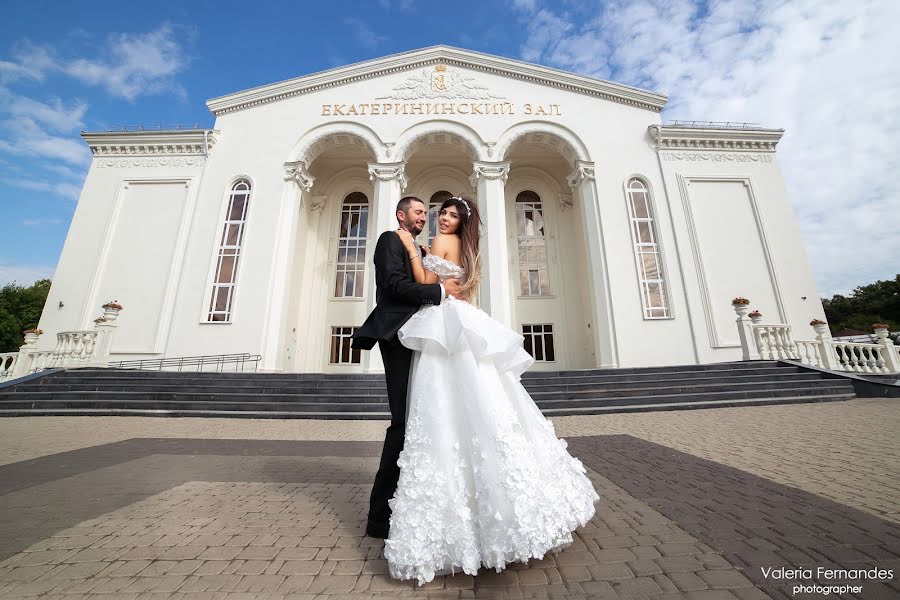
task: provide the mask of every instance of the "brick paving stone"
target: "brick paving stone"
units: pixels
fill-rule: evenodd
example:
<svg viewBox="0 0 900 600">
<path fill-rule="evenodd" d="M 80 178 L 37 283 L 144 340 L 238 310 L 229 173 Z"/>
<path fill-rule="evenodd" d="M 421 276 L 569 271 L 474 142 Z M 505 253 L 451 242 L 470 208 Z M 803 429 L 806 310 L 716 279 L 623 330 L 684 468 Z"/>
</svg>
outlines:
<svg viewBox="0 0 900 600">
<path fill-rule="evenodd" d="M 285 581 L 286 577 L 278 575 L 247 575 L 242 577 L 232 591 L 237 592 L 262 593 L 276 592 Z"/>
<path fill-rule="evenodd" d="M 201 553 L 197 558 L 201 560 L 234 560 L 242 551 L 242 547 L 224 546 L 219 547 L 210 547 Z"/>
<path fill-rule="evenodd" d="M 321 575 L 315 577 L 307 591 L 309 593 L 324 594 L 346 594 L 353 590 L 357 580 L 357 576 L 337 575 Z"/>
<path fill-rule="evenodd" d="M 675 556 L 665 557 L 654 559 L 664 573 L 670 573 L 684 571 L 698 571 L 703 570 L 703 565 L 693 557 L 687 556 Z"/>
<path fill-rule="evenodd" d="M 333 572 L 336 575 L 361 575 L 365 561 L 361 560 L 340 560 L 335 566 Z"/>
<path fill-rule="evenodd" d="M 610 583 L 616 593 L 621 597 L 660 594 L 662 591 L 657 583 L 651 577 L 636 577 L 636 578 L 616 580 Z"/>
<path fill-rule="evenodd" d="M 286 560 L 279 571 L 280 575 L 316 575 L 321 571 L 325 561 L 299 560 Z"/>
<path fill-rule="evenodd" d="M 698 572 L 698 576 L 707 583 L 710 588 L 717 589 L 727 589 L 752 586 L 752 583 L 745 577 L 738 572 L 733 570 L 717 570 L 715 571 L 702 571 Z"/>
<path fill-rule="evenodd" d="M 281 548 L 276 556 L 276 560 L 282 560 L 286 561 L 291 560 L 310 560 L 317 555 L 318 549 L 314 548 L 301 548 L 292 547 L 288 548 Z"/>
<path fill-rule="evenodd" d="M 476 578 L 476 588 L 485 587 L 502 587 L 518 584 L 518 575 L 516 571 L 509 570 L 505 570 L 498 573 L 493 570 L 481 570 Z"/>
<path fill-rule="evenodd" d="M 593 555 L 585 551 L 565 551 L 555 556 L 555 561 L 557 565 L 586 565 L 595 563 L 596 561 Z"/>
<path fill-rule="evenodd" d="M 574 582 L 587 581 L 592 579 L 592 576 L 586 567 L 582 565 L 561 565 L 557 568 L 561 577 L 564 582 Z"/>
<path fill-rule="evenodd" d="M 637 577 L 649 576 L 657 573 L 661 573 L 662 570 L 658 564 L 652 560 L 646 559 L 629 561 L 626 564 L 629 569 Z"/>
<path fill-rule="evenodd" d="M 686 592 L 708 589 L 708 584 L 693 572 L 674 572 L 667 575 L 668 578 L 674 583 L 678 590 Z"/>
</svg>

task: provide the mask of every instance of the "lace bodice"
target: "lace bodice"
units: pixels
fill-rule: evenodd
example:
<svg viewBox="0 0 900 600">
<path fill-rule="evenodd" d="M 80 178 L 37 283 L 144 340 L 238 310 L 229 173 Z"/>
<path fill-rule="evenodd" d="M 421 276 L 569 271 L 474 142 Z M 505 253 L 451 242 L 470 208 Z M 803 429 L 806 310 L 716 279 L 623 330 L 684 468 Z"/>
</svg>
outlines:
<svg viewBox="0 0 900 600">
<path fill-rule="evenodd" d="M 465 275 L 465 270 L 460 266 L 450 261 L 432 254 L 428 254 L 423 259 L 422 263 L 424 268 L 437 274 L 439 278 L 442 282 L 448 279 L 456 278 L 463 279 Z"/>
</svg>

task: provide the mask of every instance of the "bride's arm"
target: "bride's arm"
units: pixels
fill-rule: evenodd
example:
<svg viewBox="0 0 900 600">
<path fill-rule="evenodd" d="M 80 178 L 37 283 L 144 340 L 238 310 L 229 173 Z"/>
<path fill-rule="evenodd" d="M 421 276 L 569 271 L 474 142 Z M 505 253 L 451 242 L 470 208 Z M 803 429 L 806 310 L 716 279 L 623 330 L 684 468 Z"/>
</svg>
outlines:
<svg viewBox="0 0 900 600">
<path fill-rule="evenodd" d="M 433 284 L 438 282 L 438 276 L 434 273 L 425 269 L 422 263 L 422 257 L 420 253 L 413 243 L 413 239 L 410 233 L 404 230 L 397 230 L 397 234 L 400 238 L 409 256 L 415 281 L 420 284 Z"/>
</svg>

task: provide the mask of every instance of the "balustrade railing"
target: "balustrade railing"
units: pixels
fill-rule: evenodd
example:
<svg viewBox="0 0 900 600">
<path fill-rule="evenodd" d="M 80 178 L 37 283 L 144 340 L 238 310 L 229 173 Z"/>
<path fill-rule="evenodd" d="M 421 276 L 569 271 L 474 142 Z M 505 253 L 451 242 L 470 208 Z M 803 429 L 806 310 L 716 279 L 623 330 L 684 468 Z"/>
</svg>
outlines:
<svg viewBox="0 0 900 600">
<path fill-rule="evenodd" d="M 122 307 L 114 301 L 103 306 L 104 315 L 95 320 L 95 328 L 91 330 L 67 331 L 58 333 L 56 347 L 52 350 L 37 350 L 37 342 L 42 332 L 38 330 L 25 331 L 25 342 L 16 353 L 8 353 L 0 354 L 0 382 L 6 381 L 51 368 L 91 366 L 107 366 L 112 339 L 116 326 L 115 321 Z"/>
<path fill-rule="evenodd" d="M 810 323 L 816 334 L 815 340 L 794 340 L 791 325 L 781 324 L 763 324 L 761 314 L 757 311 L 750 313 L 749 301 L 743 298 L 736 298 L 732 305 L 738 316 L 736 321 L 744 360 L 753 360 L 757 358 L 768 360 L 784 359 L 797 361 L 803 364 L 836 371 L 871 374 L 900 374 L 900 351 L 891 339 L 886 325 L 877 323 L 874 327 L 878 343 L 841 342 L 833 340 L 825 322 L 815 319 Z"/>
</svg>

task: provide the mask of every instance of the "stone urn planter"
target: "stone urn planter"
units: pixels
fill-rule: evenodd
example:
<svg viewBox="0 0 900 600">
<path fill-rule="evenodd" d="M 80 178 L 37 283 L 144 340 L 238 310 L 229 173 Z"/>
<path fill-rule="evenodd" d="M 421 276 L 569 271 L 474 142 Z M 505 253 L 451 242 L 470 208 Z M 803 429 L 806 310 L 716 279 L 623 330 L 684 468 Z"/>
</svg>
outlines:
<svg viewBox="0 0 900 600">
<path fill-rule="evenodd" d="M 123 306 L 114 300 L 103 305 L 102 307 L 104 311 L 103 317 L 105 322 L 111 322 L 115 321 L 119 313 L 123 308 Z"/>
<path fill-rule="evenodd" d="M 743 319 L 747 316 L 750 311 L 750 302 L 748 299 L 741 297 L 737 297 L 732 300 L 732 306 L 739 318 Z"/>
</svg>

